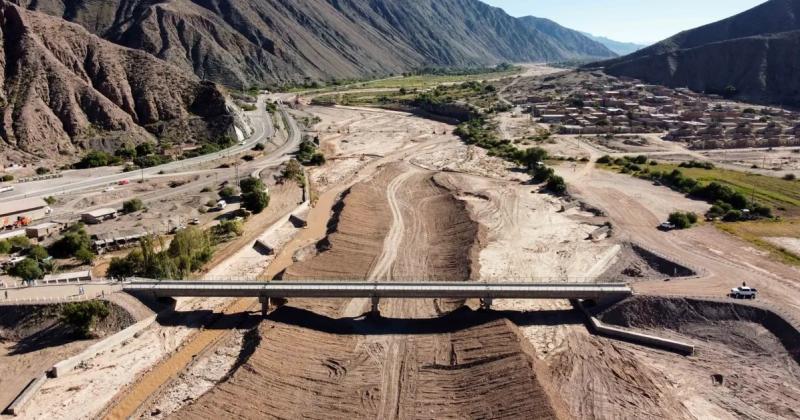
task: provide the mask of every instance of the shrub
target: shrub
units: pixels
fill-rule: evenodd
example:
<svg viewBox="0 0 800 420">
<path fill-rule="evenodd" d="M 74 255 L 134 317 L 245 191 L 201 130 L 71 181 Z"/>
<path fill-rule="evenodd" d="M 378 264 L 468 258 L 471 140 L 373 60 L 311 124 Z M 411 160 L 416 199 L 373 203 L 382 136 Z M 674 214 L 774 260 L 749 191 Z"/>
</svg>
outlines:
<svg viewBox="0 0 800 420">
<path fill-rule="evenodd" d="M 730 210 L 723 216 L 723 220 L 727 222 L 733 222 L 737 221 L 742 220 L 743 216 L 743 212 L 733 209 L 735 210 Z"/>
<path fill-rule="evenodd" d="M 136 212 L 142 210 L 144 207 L 143 203 L 139 198 L 135 198 L 130 200 L 123 202 L 123 213 L 128 214 Z"/>
<path fill-rule="evenodd" d="M 546 185 L 547 190 L 548 190 L 555 194 L 560 195 L 566 193 L 567 189 L 566 183 L 562 177 L 555 175 L 549 177 L 549 179 Z"/>
<path fill-rule="evenodd" d="M 122 161 L 118 158 L 104 151 L 92 150 L 86 155 L 79 162 L 74 165 L 75 168 L 80 169 L 85 169 L 106 166 L 119 163 Z"/>
<path fill-rule="evenodd" d="M 648 160 L 647 156 L 643 155 L 639 155 L 633 159 L 633 162 L 640 165 L 645 164 L 649 161 Z"/>
<path fill-rule="evenodd" d="M 48 174 L 51 172 L 49 168 L 43 167 L 38 167 L 36 170 L 36 174 L 39 175 L 43 175 Z"/>
<path fill-rule="evenodd" d="M 296 159 L 292 159 L 287 162 L 282 171 L 281 177 L 284 179 L 292 179 L 297 181 L 298 183 L 303 184 L 305 180 L 304 174 L 302 166 Z"/>
<path fill-rule="evenodd" d="M 237 192 L 235 188 L 232 186 L 224 186 L 219 192 L 219 197 L 224 200 L 229 200 L 232 198 L 237 196 Z"/>
<path fill-rule="evenodd" d="M 11 244 L 6 240 L 0 240 L 0 255 L 8 254 L 11 252 L 12 248 Z"/>
<path fill-rule="evenodd" d="M 46 259 L 50 257 L 45 248 L 39 245 L 34 245 L 36 246 L 32 246 L 28 252 L 28 257 L 38 262 L 44 261 Z"/>
<path fill-rule="evenodd" d="M 30 241 L 27 237 L 23 236 L 17 236 L 8 239 L 8 241 L 14 251 L 19 251 L 28 249 L 31 245 Z"/>
<path fill-rule="evenodd" d="M 102 301 L 89 301 L 85 302 L 69 303 L 62 307 L 60 315 L 61 321 L 72 327 L 84 337 L 89 337 L 98 319 L 104 319 L 109 316 L 110 312 L 107 303 Z"/>
<path fill-rule="evenodd" d="M 21 278 L 27 282 L 44 278 L 44 273 L 38 262 L 31 258 L 26 258 L 12 267 L 8 274 Z"/>
<path fill-rule="evenodd" d="M 687 229 L 696 223 L 698 219 L 696 214 L 689 212 L 674 212 L 669 215 L 668 221 L 672 224 L 678 229 Z"/>
<path fill-rule="evenodd" d="M 85 265 L 91 264 L 94 260 L 96 256 L 92 251 L 86 248 L 80 248 L 75 254 L 75 258 Z"/>
<path fill-rule="evenodd" d="M 44 200 L 48 205 L 52 205 L 56 203 L 57 201 L 57 199 L 56 198 L 52 196 L 47 196 L 49 197 L 45 197 Z"/>
<path fill-rule="evenodd" d="M 79 251 L 83 249 L 87 250 L 91 250 L 91 240 L 83 225 L 79 223 L 71 226 L 69 230 L 57 241 L 52 245 L 49 250 L 52 255 L 58 258 L 66 258 L 75 257 Z"/>
<path fill-rule="evenodd" d="M 14 176 L 9 174 L 2 174 L 4 175 L 0 176 L 0 181 L 7 182 L 13 181 L 14 180 Z"/>
<path fill-rule="evenodd" d="M 254 151 L 261 151 L 265 150 L 266 146 L 262 143 L 258 143 L 254 145 L 252 149 Z"/>
<path fill-rule="evenodd" d="M 784 180 L 791 181 L 795 181 L 797 178 L 795 174 L 793 174 L 789 173 L 791 174 L 786 174 L 783 178 Z"/>
</svg>

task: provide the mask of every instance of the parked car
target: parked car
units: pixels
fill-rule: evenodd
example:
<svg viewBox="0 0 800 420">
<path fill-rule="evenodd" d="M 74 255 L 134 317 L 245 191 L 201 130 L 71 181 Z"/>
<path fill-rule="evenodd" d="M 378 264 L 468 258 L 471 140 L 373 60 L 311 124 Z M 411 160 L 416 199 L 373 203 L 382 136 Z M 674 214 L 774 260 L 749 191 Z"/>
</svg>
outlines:
<svg viewBox="0 0 800 420">
<path fill-rule="evenodd" d="M 745 286 L 735 288 L 731 289 L 731 292 L 729 296 L 735 299 L 756 299 L 758 291 L 754 288 Z"/>
<path fill-rule="evenodd" d="M 676 227 L 674 224 L 667 222 L 665 222 L 660 225 L 659 225 L 658 229 L 664 231 L 670 231 L 676 229 Z"/>
</svg>

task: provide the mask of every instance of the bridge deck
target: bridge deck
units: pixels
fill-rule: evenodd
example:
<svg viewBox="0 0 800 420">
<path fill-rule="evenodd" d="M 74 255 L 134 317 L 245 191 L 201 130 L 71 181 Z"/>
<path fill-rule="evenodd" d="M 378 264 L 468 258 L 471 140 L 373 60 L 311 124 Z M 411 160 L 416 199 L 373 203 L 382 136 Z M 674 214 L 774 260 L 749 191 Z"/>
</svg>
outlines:
<svg viewBox="0 0 800 420">
<path fill-rule="evenodd" d="M 131 282 L 123 286 L 123 290 L 133 293 L 145 293 L 161 297 L 269 297 L 292 298 L 365 298 L 369 297 L 386 298 L 477 298 L 558 299 L 594 299 L 611 296 L 627 296 L 632 294 L 631 288 L 624 284 L 555 284 L 517 283 L 483 283 L 475 282 L 441 283 L 426 282 L 414 283 L 338 282 L 260 282 L 235 283 L 213 282 Z"/>
</svg>

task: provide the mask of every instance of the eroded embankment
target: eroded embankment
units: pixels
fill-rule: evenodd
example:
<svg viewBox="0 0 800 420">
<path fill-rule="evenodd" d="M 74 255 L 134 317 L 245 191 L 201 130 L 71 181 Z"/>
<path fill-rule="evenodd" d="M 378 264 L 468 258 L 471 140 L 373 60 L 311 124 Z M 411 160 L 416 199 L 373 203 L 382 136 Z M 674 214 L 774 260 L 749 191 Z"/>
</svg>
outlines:
<svg viewBox="0 0 800 420">
<path fill-rule="evenodd" d="M 410 335 L 355 335 L 336 334 L 266 321 L 259 328 L 260 344 L 249 360 L 228 379 L 172 417 L 177 418 L 315 418 L 320 419 L 387 418 L 565 418 L 565 409 L 551 397 L 552 392 L 543 385 L 549 383 L 539 361 L 533 356 L 526 340 L 518 336 L 508 321 L 501 320 L 444 334 Z M 373 325 L 378 330 L 389 330 L 390 326 Z"/>
<path fill-rule="evenodd" d="M 656 371 L 673 385 L 660 388 L 682 404 L 686 414 L 676 413 L 675 418 L 693 418 L 730 417 L 759 419 L 764 418 L 781 418 L 792 419 L 800 417 L 800 410 L 796 403 L 800 398 L 800 365 L 797 360 L 800 347 L 800 335 L 797 330 L 779 316 L 767 309 L 734 303 L 676 298 L 634 297 L 603 311 L 601 318 L 604 322 L 635 328 L 666 337 L 689 342 L 696 346 L 695 354 L 688 358 L 628 345 L 633 357 Z"/>
<path fill-rule="evenodd" d="M 606 310 L 600 315 L 600 319 L 607 323 L 627 327 L 651 329 L 664 328 L 691 336 L 701 332 L 704 338 L 708 331 L 708 327 L 716 324 L 743 323 L 751 323 L 759 325 L 771 333 L 783 346 L 785 351 L 800 365 L 800 332 L 790 323 L 774 312 L 758 307 L 738 304 L 734 302 L 722 302 L 690 299 L 686 298 L 666 298 L 639 296 L 621 302 Z M 717 338 L 723 339 L 730 333 L 729 328 L 723 328 Z M 766 352 L 773 349 L 760 348 Z M 756 340 L 753 344 L 759 344 Z"/>
</svg>

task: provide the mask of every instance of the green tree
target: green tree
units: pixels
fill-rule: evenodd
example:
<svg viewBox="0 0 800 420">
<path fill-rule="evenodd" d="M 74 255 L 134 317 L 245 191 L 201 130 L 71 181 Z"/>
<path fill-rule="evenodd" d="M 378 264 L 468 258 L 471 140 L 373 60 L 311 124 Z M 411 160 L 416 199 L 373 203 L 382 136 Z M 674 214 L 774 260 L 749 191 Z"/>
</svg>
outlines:
<svg viewBox="0 0 800 420">
<path fill-rule="evenodd" d="M 39 262 L 43 261 L 50 257 L 47 251 L 44 247 L 37 245 L 31 247 L 27 256 Z"/>
<path fill-rule="evenodd" d="M 35 260 L 30 258 L 26 258 L 12 267 L 8 274 L 21 278 L 27 282 L 44 278 L 44 273 L 38 262 Z"/>
<path fill-rule="evenodd" d="M 6 240 L 0 240 L 0 255 L 4 255 L 10 253 L 12 249 L 12 245 Z"/>
<path fill-rule="evenodd" d="M 90 250 L 92 244 L 89 236 L 85 229 L 83 224 L 77 223 L 79 224 L 72 225 L 66 233 L 50 247 L 50 254 L 57 258 L 68 258 L 76 256 L 79 250 L 83 249 Z"/>
<path fill-rule="evenodd" d="M 136 154 L 136 156 L 142 157 L 151 155 L 155 153 L 155 147 L 152 143 L 146 142 L 148 143 L 143 143 L 136 146 L 135 150 Z"/>
<path fill-rule="evenodd" d="M 261 179 L 251 178 L 242 179 L 240 185 L 242 192 L 242 205 L 248 210 L 256 214 L 260 213 L 269 206 L 269 195 L 265 192 L 266 189 Z"/>
<path fill-rule="evenodd" d="M 689 212 L 674 212 L 669 215 L 668 222 L 675 226 L 678 229 L 687 229 L 696 223 L 698 219 L 696 214 Z"/>
<path fill-rule="evenodd" d="M 94 260 L 96 256 L 90 249 L 86 248 L 80 248 L 75 254 L 75 258 L 85 265 L 91 264 Z"/>
<path fill-rule="evenodd" d="M 84 337 L 89 337 L 98 319 L 104 319 L 109 316 L 110 311 L 107 303 L 102 301 L 88 301 L 86 302 L 68 303 L 61 308 L 60 319 L 66 324 L 72 327 Z"/>
<path fill-rule="evenodd" d="M 28 249 L 31 245 L 30 241 L 27 237 L 23 236 L 17 236 L 8 239 L 8 243 L 9 242 L 13 250 L 19 251 Z"/>
<path fill-rule="evenodd" d="M 119 162 L 119 159 L 115 157 L 104 151 L 92 150 L 83 157 L 82 160 L 75 164 L 74 166 L 79 169 L 83 169 L 107 166 L 111 164 Z"/>
<path fill-rule="evenodd" d="M 51 172 L 49 168 L 43 167 L 38 167 L 36 170 L 36 174 L 39 175 L 43 175 L 48 174 Z"/>
<path fill-rule="evenodd" d="M 145 207 L 143 203 L 139 198 L 135 198 L 130 200 L 123 202 L 123 213 L 128 214 L 136 212 L 141 210 Z"/>
</svg>

